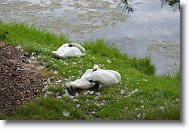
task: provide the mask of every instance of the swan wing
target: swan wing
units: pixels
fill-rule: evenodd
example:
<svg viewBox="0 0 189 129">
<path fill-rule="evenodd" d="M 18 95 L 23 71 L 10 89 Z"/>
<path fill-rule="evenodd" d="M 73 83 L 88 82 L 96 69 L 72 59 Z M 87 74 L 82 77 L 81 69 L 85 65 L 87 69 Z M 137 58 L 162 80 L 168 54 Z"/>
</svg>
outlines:
<svg viewBox="0 0 189 129">
<path fill-rule="evenodd" d="M 117 78 L 114 76 L 115 75 L 105 70 L 98 70 L 96 71 L 91 74 L 89 74 L 91 75 L 85 78 L 85 79 L 89 81 L 90 81 L 90 80 L 99 82 L 101 85 L 106 86 L 110 86 L 118 83 Z"/>
<path fill-rule="evenodd" d="M 83 55 L 83 53 L 81 53 L 81 52 L 78 48 L 72 47 L 61 47 L 63 48 L 56 50 L 58 51 L 53 51 L 53 55 L 54 54 L 58 57 L 64 58 L 73 57 L 79 57 Z"/>
<path fill-rule="evenodd" d="M 70 48 L 66 48 L 66 50 L 64 52 L 64 57 L 79 57 L 83 55 L 83 54 L 78 48 L 72 47 L 68 47 Z"/>
<path fill-rule="evenodd" d="M 113 75 L 117 78 L 118 84 L 121 80 L 121 76 L 119 72 L 112 70 L 106 70 L 109 72 L 113 74 L 115 74 Z"/>
<path fill-rule="evenodd" d="M 82 79 L 83 77 L 83 79 L 88 77 L 93 73 L 93 69 L 90 69 L 86 70 L 86 71 L 81 77 Z"/>
<path fill-rule="evenodd" d="M 65 49 L 66 48 L 67 48 L 69 44 L 65 43 L 67 44 L 64 44 L 56 50 L 58 51 L 61 52 L 59 51 L 64 51 Z"/>
</svg>

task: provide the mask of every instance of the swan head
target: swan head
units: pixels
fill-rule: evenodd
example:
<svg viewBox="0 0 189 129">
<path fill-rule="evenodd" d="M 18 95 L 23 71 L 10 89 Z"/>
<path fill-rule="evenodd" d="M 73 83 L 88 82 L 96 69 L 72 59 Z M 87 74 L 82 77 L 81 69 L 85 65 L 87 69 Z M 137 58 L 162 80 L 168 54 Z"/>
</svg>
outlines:
<svg viewBox="0 0 189 129">
<path fill-rule="evenodd" d="M 91 88 L 94 90 L 96 90 L 100 88 L 100 82 L 96 81 L 90 80 L 89 81 L 93 87 Z"/>
<path fill-rule="evenodd" d="M 81 49 L 79 50 L 83 53 L 85 53 L 85 48 L 84 48 L 79 44 L 75 43 L 71 43 L 67 46 L 72 47 L 78 47 L 76 48 Z"/>
<path fill-rule="evenodd" d="M 93 70 L 93 72 L 98 70 L 99 69 L 100 69 L 98 65 L 94 65 Z"/>
</svg>

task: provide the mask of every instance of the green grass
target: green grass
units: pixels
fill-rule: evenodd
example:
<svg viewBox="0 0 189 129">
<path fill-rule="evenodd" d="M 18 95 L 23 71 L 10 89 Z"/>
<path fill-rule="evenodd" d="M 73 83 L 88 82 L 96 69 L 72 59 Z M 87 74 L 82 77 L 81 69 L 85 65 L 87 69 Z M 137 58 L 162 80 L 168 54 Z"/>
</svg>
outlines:
<svg viewBox="0 0 189 129">
<path fill-rule="evenodd" d="M 19 107 L 13 115 L 8 117 L 0 116 L 1 119 L 20 119 L 40 120 L 45 119 L 50 120 L 54 119 L 59 120 L 59 119 L 64 120 L 106 120 L 180 120 L 180 76 L 179 72 L 176 76 L 155 76 L 155 67 L 150 62 L 150 58 L 144 58 L 140 59 L 136 58 L 131 58 L 121 52 L 113 45 L 108 45 L 102 40 L 90 41 L 83 43 L 83 45 L 87 51 L 85 56 L 81 58 L 59 59 L 55 59 L 51 53 L 51 51 L 55 50 L 60 47 L 63 43 L 70 42 L 63 36 L 59 36 L 44 30 L 37 29 L 32 26 L 29 27 L 23 24 L 17 23 L 11 23 L 7 24 L 0 21 L 0 34 L 6 31 L 10 34 L 6 37 L 5 41 L 14 46 L 21 45 L 25 51 L 38 53 L 37 58 L 40 62 L 45 63 L 48 68 L 58 71 L 60 76 L 64 77 L 63 84 L 68 79 L 74 80 L 80 77 L 84 73 L 86 69 L 92 68 L 94 64 L 99 64 L 102 68 L 115 70 L 121 73 L 122 79 L 120 84 L 105 88 L 100 89 L 101 96 L 96 97 L 96 95 L 82 94 L 75 98 L 63 97 L 60 99 L 56 99 L 53 95 L 49 95 L 47 98 L 43 97 L 43 93 L 37 97 L 35 101 L 26 102 L 23 106 Z M 49 90 L 55 93 L 64 91 L 64 87 L 60 86 L 55 87 L 50 87 Z M 64 111 L 71 113 L 67 118 L 63 114 Z M 120 94 L 122 90 L 125 90 L 124 94 Z M 79 104 L 79 109 L 75 106 Z"/>
</svg>

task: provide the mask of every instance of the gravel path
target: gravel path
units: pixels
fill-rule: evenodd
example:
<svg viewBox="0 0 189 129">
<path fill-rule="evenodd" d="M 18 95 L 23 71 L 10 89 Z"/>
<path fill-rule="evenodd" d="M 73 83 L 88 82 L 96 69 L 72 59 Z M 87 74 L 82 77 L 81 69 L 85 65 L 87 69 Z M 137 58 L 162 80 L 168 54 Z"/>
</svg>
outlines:
<svg viewBox="0 0 189 129">
<path fill-rule="evenodd" d="M 35 64 L 32 60 L 29 54 L 24 52 L 21 48 L 8 45 L 2 42 L 0 42 L 0 113 L 4 114 L 5 115 L 11 115 L 19 105 L 21 105 L 24 101 L 29 100 L 36 96 L 38 92 L 40 92 L 43 87 L 42 85 L 44 81 L 46 81 L 45 76 L 41 75 L 39 69 L 37 69 Z"/>
</svg>

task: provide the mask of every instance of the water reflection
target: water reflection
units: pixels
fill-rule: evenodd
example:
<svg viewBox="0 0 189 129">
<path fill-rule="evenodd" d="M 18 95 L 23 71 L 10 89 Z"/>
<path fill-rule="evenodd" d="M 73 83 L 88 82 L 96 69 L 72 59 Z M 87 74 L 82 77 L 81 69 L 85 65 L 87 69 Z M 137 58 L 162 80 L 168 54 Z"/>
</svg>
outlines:
<svg viewBox="0 0 189 129">
<path fill-rule="evenodd" d="M 128 0 L 121 0 L 121 2 L 117 5 L 119 6 L 117 7 L 122 9 L 122 13 L 125 13 L 123 12 L 127 11 L 127 13 L 129 13 L 134 11 L 132 7 L 129 3 Z"/>
<path fill-rule="evenodd" d="M 135 6 L 131 4 L 136 3 L 132 0 L 122 0 L 118 3 L 117 7 L 122 9 L 122 13 L 123 13 L 127 12 L 128 14 L 134 11 L 133 6 Z M 161 2 L 161 9 L 165 8 L 164 7 L 168 5 L 169 6 L 174 9 L 172 10 L 175 11 L 178 9 L 180 10 L 180 0 L 160 0 Z"/>
<path fill-rule="evenodd" d="M 133 11 L 127 20 L 127 22 L 121 22 L 114 26 L 110 28 L 98 30 L 93 32 L 92 34 L 87 34 L 83 36 L 87 39 L 91 39 L 102 38 L 109 43 L 115 43 L 120 48 L 122 52 L 126 53 L 130 56 L 139 57 L 151 56 L 152 60 L 152 63 L 156 66 L 157 70 L 157 75 L 161 75 L 168 72 L 173 70 L 177 71 L 179 66 L 179 55 L 178 58 L 172 56 L 180 54 L 179 50 L 180 50 L 179 46 L 180 38 L 180 11 L 177 9 L 173 14 L 172 6 L 167 3 L 164 4 L 163 11 L 161 8 L 161 4 L 162 4 L 161 0 L 126 0 L 125 3 L 125 7 L 130 6 L 128 7 L 132 7 Z M 120 5 L 122 5 L 118 7 L 122 11 L 124 8 L 123 4 L 121 0 L 119 0 Z M 153 47 L 155 49 L 149 49 L 149 45 Z M 125 13 L 129 12 L 125 8 Z M 165 45 L 171 45 L 168 47 Z"/>
<path fill-rule="evenodd" d="M 161 8 L 162 8 L 167 5 L 171 6 L 175 12 L 178 8 L 180 11 L 180 0 L 160 0 L 161 2 Z"/>
</svg>

